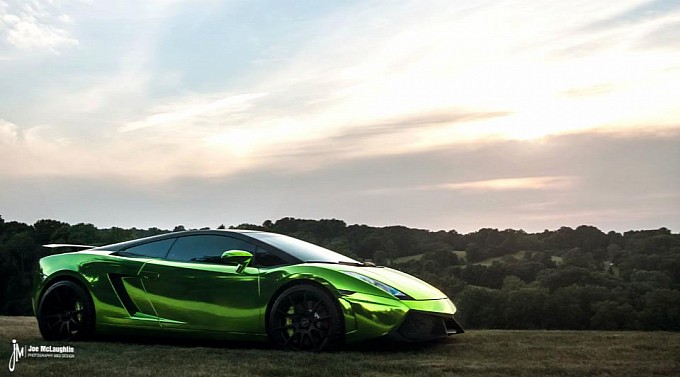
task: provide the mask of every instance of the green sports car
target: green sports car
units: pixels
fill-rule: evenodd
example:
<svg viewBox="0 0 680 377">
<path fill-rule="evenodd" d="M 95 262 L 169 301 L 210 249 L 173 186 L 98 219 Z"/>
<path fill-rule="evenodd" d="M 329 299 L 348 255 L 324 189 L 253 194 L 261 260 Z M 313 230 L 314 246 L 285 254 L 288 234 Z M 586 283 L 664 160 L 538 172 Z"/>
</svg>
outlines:
<svg viewBox="0 0 680 377">
<path fill-rule="evenodd" d="M 464 331 L 454 318 L 455 306 L 442 292 L 421 280 L 400 271 L 357 261 L 332 251 L 288 236 L 260 231 L 205 230 L 172 233 L 98 247 L 82 246 L 83 250 L 44 257 L 39 261 L 32 299 L 41 334 L 45 340 L 85 339 L 95 334 L 130 332 L 234 340 L 269 340 L 282 348 L 297 350 L 323 350 L 342 344 L 386 336 L 403 341 L 418 342 L 442 338 Z"/>
</svg>

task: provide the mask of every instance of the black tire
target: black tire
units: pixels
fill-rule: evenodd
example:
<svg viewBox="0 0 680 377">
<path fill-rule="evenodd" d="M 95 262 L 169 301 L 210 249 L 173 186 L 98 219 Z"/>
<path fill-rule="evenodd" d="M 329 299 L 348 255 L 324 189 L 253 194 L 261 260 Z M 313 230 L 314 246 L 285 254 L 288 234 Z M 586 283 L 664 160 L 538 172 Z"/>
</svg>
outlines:
<svg viewBox="0 0 680 377">
<path fill-rule="evenodd" d="M 48 341 L 71 340 L 82 340 L 92 337 L 94 330 L 95 310 L 89 293 L 80 285 L 71 281 L 60 281 L 48 287 L 40 300 L 37 317 L 40 332 L 43 338 Z"/>
<path fill-rule="evenodd" d="M 344 325 L 344 317 L 335 298 L 323 288 L 307 284 L 302 284 L 290 287 L 281 293 L 273 303 L 269 317 L 268 332 L 270 340 L 280 348 L 298 351 L 321 351 L 330 349 L 340 344 L 343 338 Z"/>
</svg>

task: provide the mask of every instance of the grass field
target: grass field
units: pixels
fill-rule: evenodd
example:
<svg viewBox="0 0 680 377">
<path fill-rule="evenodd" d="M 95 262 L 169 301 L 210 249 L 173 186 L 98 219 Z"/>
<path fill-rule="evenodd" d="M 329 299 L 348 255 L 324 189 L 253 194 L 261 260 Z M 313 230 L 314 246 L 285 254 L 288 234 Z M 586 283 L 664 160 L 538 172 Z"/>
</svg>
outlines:
<svg viewBox="0 0 680 377">
<path fill-rule="evenodd" d="M 332 353 L 298 353 L 281 351 L 257 344 L 210 343 L 199 341 L 189 343 L 161 342 L 148 339 L 116 339 L 67 343 L 75 348 L 75 358 L 67 360 L 20 358 L 12 375 L 21 376 L 169 376 L 295 376 L 304 377 L 363 376 L 587 376 L 680 376 L 680 333 L 646 332 L 511 331 L 486 330 L 468 332 L 439 343 L 411 346 L 382 343 L 365 343 Z M 35 320 L 30 317 L 0 317 L 0 351 L 5 361 L 0 370 L 0 375 L 11 375 L 6 366 L 12 352 L 11 341 L 16 338 L 20 345 L 65 345 L 61 343 L 45 342 L 40 338 Z"/>
</svg>

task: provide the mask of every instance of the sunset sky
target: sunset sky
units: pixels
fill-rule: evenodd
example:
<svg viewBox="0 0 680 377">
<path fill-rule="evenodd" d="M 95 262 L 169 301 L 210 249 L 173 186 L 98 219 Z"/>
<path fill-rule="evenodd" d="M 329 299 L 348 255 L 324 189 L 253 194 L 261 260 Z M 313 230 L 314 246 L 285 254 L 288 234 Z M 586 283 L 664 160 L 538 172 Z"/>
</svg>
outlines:
<svg viewBox="0 0 680 377">
<path fill-rule="evenodd" d="M 595 1 L 290 1 L 138 0 L 102 1 L 0 0 L 0 215 L 5 219 L 32 223 L 41 218 L 93 223 L 100 227 L 196 227 L 258 223 L 287 216 L 302 218 L 336 218 L 374 226 L 394 225 L 468 232 L 484 227 L 533 231 L 586 224 L 608 231 L 666 227 L 680 232 L 680 1 L 603 0 Z"/>
</svg>

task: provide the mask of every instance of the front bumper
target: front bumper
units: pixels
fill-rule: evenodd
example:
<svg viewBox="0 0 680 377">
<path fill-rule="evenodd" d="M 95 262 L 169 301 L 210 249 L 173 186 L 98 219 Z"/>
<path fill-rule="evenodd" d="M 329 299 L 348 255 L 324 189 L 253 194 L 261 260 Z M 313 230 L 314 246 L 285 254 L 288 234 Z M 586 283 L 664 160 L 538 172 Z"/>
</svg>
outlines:
<svg viewBox="0 0 680 377">
<path fill-rule="evenodd" d="M 434 340 L 444 338 L 451 335 L 465 332 L 452 315 L 449 315 L 437 313 L 425 312 L 411 310 L 407 314 L 404 320 L 399 327 L 390 332 L 387 336 L 395 340 L 407 342 L 421 342 Z"/>
<path fill-rule="evenodd" d="M 433 340 L 464 332 L 462 328 L 455 320 L 453 315 L 456 311 L 454 304 L 447 298 L 428 300 L 405 300 L 393 299 L 358 293 L 341 297 L 341 303 L 344 308 L 345 315 L 346 341 L 352 342 L 387 336 L 393 339 L 408 342 L 417 342 Z"/>
</svg>

